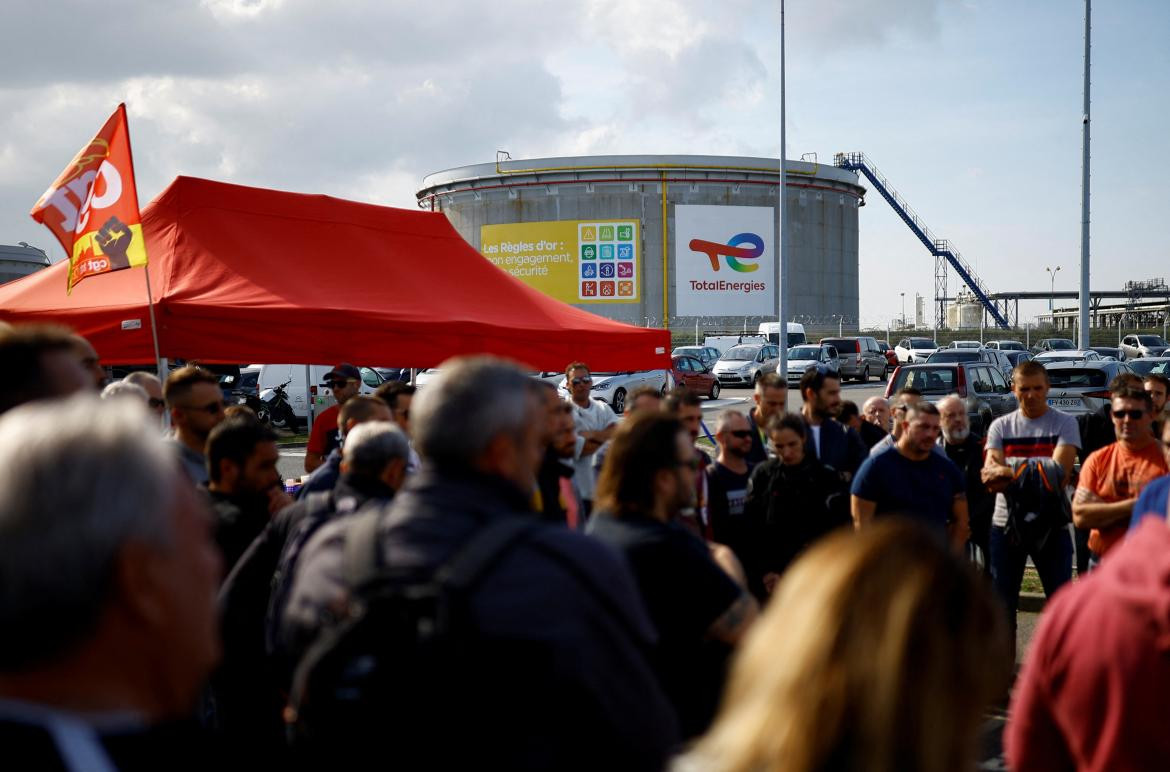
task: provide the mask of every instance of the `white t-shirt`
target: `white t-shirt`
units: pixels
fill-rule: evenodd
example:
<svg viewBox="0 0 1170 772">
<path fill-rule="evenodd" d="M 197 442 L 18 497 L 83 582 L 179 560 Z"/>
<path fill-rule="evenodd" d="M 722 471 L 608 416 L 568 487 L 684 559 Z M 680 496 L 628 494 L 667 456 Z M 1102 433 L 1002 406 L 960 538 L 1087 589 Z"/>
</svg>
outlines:
<svg viewBox="0 0 1170 772">
<path fill-rule="evenodd" d="M 581 408 L 569 398 L 568 403 L 573 407 L 575 427 L 578 432 L 603 430 L 616 423 L 620 420 L 606 402 L 591 398 L 589 408 Z M 581 454 L 585 441 L 583 437 L 578 436 L 573 466 L 575 470 L 574 481 L 577 485 L 583 499 L 592 500 L 594 496 L 595 482 L 595 472 L 593 466 L 593 453 L 586 455 Z"/>
<path fill-rule="evenodd" d="M 1068 445 L 1079 448 L 1081 444 L 1078 426 L 1074 416 L 1049 408 L 1041 417 L 1033 419 L 1026 417 L 1020 409 L 993 420 L 987 432 L 986 450 L 1001 449 L 1004 453 L 1005 461 L 1010 464 L 1013 460 L 1040 457 L 1051 458 L 1057 446 Z M 1008 514 L 1007 503 L 1003 494 L 999 492 L 996 496 L 996 505 L 992 520 L 992 525 L 1002 527 L 1007 525 Z"/>
</svg>

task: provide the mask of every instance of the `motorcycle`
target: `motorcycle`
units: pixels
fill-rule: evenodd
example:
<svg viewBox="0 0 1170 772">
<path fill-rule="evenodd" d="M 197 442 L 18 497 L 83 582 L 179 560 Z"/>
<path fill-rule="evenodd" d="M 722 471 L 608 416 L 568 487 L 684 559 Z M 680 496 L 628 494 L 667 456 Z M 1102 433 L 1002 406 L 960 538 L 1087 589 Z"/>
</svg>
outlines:
<svg viewBox="0 0 1170 772">
<path fill-rule="evenodd" d="M 296 426 L 296 418 L 287 396 L 286 387 L 291 383 L 291 378 L 282 384 L 262 391 L 258 397 L 248 397 L 248 403 L 262 423 L 271 424 L 274 428 L 291 429 Z M 256 404 L 251 404 L 254 399 Z"/>
</svg>

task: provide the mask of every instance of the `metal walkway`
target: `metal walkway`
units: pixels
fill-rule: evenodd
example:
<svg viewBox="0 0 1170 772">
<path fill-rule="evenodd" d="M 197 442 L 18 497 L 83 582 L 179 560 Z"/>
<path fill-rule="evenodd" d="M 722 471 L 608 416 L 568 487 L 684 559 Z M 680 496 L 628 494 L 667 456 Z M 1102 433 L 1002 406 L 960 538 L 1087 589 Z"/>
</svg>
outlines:
<svg viewBox="0 0 1170 772">
<path fill-rule="evenodd" d="M 837 153 L 834 157 L 834 165 L 840 168 L 861 173 L 866 177 L 917 237 L 936 258 L 943 258 L 952 266 L 999 327 L 1010 330 L 1014 322 L 1009 317 L 1007 303 L 1001 308 L 992 298 L 990 292 L 957 250 L 953 249 L 947 239 L 937 239 L 925 223 L 892 187 L 887 180 L 864 154 L 865 153 Z"/>
</svg>

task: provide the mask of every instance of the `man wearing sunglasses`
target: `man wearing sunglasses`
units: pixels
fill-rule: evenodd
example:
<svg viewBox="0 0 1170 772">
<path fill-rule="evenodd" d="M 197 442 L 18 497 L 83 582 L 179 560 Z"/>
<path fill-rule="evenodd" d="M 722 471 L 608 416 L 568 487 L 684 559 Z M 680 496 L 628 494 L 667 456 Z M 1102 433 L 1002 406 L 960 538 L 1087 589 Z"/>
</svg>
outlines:
<svg viewBox="0 0 1170 772">
<path fill-rule="evenodd" d="M 148 407 L 151 413 L 157 417 L 160 426 L 162 426 L 166 410 L 166 404 L 163 396 L 162 383 L 156 375 L 145 371 L 136 371 L 129 374 L 124 378 L 124 382 L 140 386 L 148 395 Z"/>
<path fill-rule="evenodd" d="M 359 393 L 361 386 L 361 371 L 355 366 L 348 363 L 341 363 L 325 374 L 322 385 L 330 389 L 337 403 L 327 408 L 315 419 L 306 449 L 304 464 L 305 471 L 311 473 L 325 462 L 327 455 L 341 444 L 338 422 L 341 407 L 350 399 Z"/>
<path fill-rule="evenodd" d="M 749 478 L 756 464 L 749 462 L 748 455 L 751 449 L 753 431 L 746 416 L 735 409 L 728 409 L 720 413 L 717 420 L 715 438 L 719 448 L 717 459 L 707 470 L 708 512 L 712 541 L 729 546 L 742 561 L 750 546 L 751 535 L 744 513 Z"/>
<path fill-rule="evenodd" d="M 1095 559 L 1099 560 L 1123 538 L 1138 496 L 1148 482 L 1169 472 L 1166 460 L 1152 430 L 1154 417 L 1149 393 L 1141 389 L 1127 388 L 1114 393 L 1111 403 L 1111 414 L 1117 441 L 1091 453 L 1082 468 L 1073 504 L 1073 518 L 1077 528 L 1090 528 L 1089 547 Z"/>
<path fill-rule="evenodd" d="M 170 413 L 173 435 L 171 441 L 179 458 L 192 480 L 198 484 L 206 484 L 209 478 L 205 454 L 207 441 L 212 430 L 225 419 L 223 395 L 216 375 L 205 369 L 195 366 L 187 366 L 174 371 L 168 376 L 164 389 L 164 397 Z"/>
<path fill-rule="evenodd" d="M 566 369 L 566 387 L 569 392 L 578 437 L 576 454 L 574 463 L 575 473 L 574 477 L 581 495 L 585 515 L 588 516 L 592 509 L 595 483 L 595 471 L 593 467 L 593 456 L 613 434 L 618 424 L 618 418 L 605 402 L 591 397 L 592 379 L 588 366 L 582 362 L 573 362 Z"/>
</svg>

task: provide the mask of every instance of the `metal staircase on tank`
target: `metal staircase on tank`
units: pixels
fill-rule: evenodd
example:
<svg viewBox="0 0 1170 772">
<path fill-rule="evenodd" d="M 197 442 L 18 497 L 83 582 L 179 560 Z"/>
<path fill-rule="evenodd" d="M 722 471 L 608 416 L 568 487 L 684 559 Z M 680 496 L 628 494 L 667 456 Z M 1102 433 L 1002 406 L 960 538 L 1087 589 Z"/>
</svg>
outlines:
<svg viewBox="0 0 1170 772">
<path fill-rule="evenodd" d="M 936 238 L 930 229 L 889 183 L 865 154 L 859 153 L 837 153 L 834 158 L 834 165 L 840 168 L 861 173 L 866 177 L 917 237 L 936 258 L 943 258 L 952 266 L 999 327 L 1009 329 L 1013 326 L 1006 303 L 1002 309 L 990 297 L 990 292 L 957 250 L 945 239 Z"/>
</svg>

